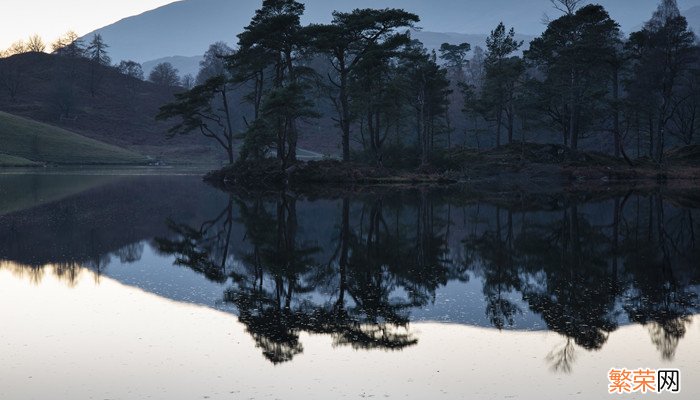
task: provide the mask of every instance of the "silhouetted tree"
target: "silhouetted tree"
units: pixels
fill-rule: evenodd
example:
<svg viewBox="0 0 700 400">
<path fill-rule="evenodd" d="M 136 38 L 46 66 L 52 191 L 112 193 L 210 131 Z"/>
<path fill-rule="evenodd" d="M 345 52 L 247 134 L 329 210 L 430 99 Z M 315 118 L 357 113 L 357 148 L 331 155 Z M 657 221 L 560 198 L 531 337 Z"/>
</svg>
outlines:
<svg viewBox="0 0 700 400">
<path fill-rule="evenodd" d="M 126 85 L 130 91 L 132 96 L 136 96 L 136 90 L 139 84 L 139 82 L 144 80 L 144 73 L 141 64 L 131 60 L 123 60 L 117 65 L 117 69 L 126 79 Z"/>
<path fill-rule="evenodd" d="M 630 35 L 626 50 L 633 61 L 633 74 L 627 85 L 633 101 L 642 104 L 641 109 L 646 111 L 649 124 L 649 153 L 657 162 L 662 163 L 668 127 L 679 107 L 692 96 L 686 95 L 680 98 L 685 80 L 693 69 L 698 69 L 696 64 L 698 50 L 695 44 L 695 36 L 688 26 L 687 21 L 678 10 L 674 0 L 664 2 L 643 29 Z"/>
<path fill-rule="evenodd" d="M 496 123 L 496 147 L 501 145 L 501 132 L 505 116 L 509 144 L 513 142 L 515 113 L 516 92 L 519 81 L 524 71 L 524 66 L 522 61 L 518 56 L 510 56 L 521 47 L 524 42 L 515 40 L 515 32 L 512 28 L 507 32 L 504 24 L 500 23 L 487 39 L 487 49 L 485 61 L 485 76 L 482 94 L 483 107 Z"/>
<path fill-rule="evenodd" d="M 74 58 L 81 58 L 85 56 L 85 46 L 83 40 L 73 31 L 69 31 L 56 40 L 52 45 L 52 50 L 54 54 Z"/>
<path fill-rule="evenodd" d="M 351 116 L 349 83 L 352 75 L 365 58 L 371 55 L 376 61 L 382 58 L 372 54 L 379 51 L 386 53 L 393 51 L 408 40 L 406 35 L 395 31 L 400 28 L 411 27 L 420 20 L 417 15 L 397 9 L 357 9 L 349 13 L 334 12 L 332 24 L 325 25 L 313 25 L 307 28 L 309 36 L 313 38 L 313 44 L 318 51 L 327 55 L 333 68 L 334 74 L 328 76 L 331 86 L 336 89 L 335 94 L 331 97 L 338 116 L 336 121 L 341 128 L 343 152 L 343 160 L 347 162 L 350 158 Z"/>
<path fill-rule="evenodd" d="M 573 15 L 579 6 L 585 0 L 550 0 L 554 8 L 563 13 L 569 15 Z"/>
<path fill-rule="evenodd" d="M 172 88 L 180 85 L 180 78 L 178 74 L 179 71 L 171 64 L 167 62 L 163 62 L 165 63 L 160 63 L 153 68 L 149 75 L 149 81 L 157 85 L 165 87 Z"/>
<path fill-rule="evenodd" d="M 31 52 L 44 52 L 46 49 L 46 45 L 42 39 L 38 34 L 33 34 L 35 35 L 30 36 L 26 46 L 28 51 Z"/>
<path fill-rule="evenodd" d="M 300 61 L 308 41 L 303 32 L 299 19 L 304 12 L 304 5 L 293 0 L 264 0 L 261 8 L 257 10 L 251 22 L 238 37 L 241 57 L 233 57 L 234 61 L 252 63 L 252 65 L 232 66 L 247 71 L 260 71 L 270 67 L 274 73 L 272 79 L 272 90 L 269 95 L 278 98 L 293 95 L 298 97 L 291 102 L 295 105 L 308 104 L 306 97 L 306 86 L 301 79 L 308 70 L 301 65 Z M 286 113 L 278 115 L 264 126 L 271 128 L 276 136 L 276 147 L 277 157 L 284 166 L 296 161 L 298 135 L 297 119 L 300 112 L 290 112 L 289 108 Z M 254 59 L 251 54 L 264 56 L 260 59 Z M 264 68 L 258 63 L 262 60 L 266 62 Z"/>
<path fill-rule="evenodd" d="M 111 65 L 111 59 L 107 53 L 107 49 L 109 46 L 105 43 L 100 34 L 95 34 L 93 38 L 85 50 L 85 54 L 88 59 L 91 60 L 90 71 L 90 78 L 89 82 L 90 92 L 93 97 L 97 94 L 98 91 L 104 76 L 104 67 Z"/>
<path fill-rule="evenodd" d="M 181 86 L 186 89 L 189 90 L 193 88 L 194 86 L 196 81 L 192 74 L 187 74 L 181 78 Z"/>
<path fill-rule="evenodd" d="M 111 59 L 108 55 L 107 50 L 109 47 L 104 41 L 101 34 L 95 34 L 93 38 L 86 48 L 86 54 L 88 58 L 98 65 L 107 66 L 111 65 Z"/>
<path fill-rule="evenodd" d="M 13 55 L 23 54 L 29 51 L 27 44 L 22 40 L 20 40 L 13 42 L 3 53 L 3 57 L 9 57 Z"/>
<path fill-rule="evenodd" d="M 206 51 L 200 64 L 200 69 L 192 86 L 196 83 L 200 85 L 212 78 L 219 76 L 226 76 L 228 72 L 226 59 L 231 56 L 234 52 L 226 43 L 219 41 L 209 46 L 208 50 Z"/>
<path fill-rule="evenodd" d="M 205 84 L 197 86 L 187 92 L 175 94 L 176 101 L 162 107 L 156 119 L 163 120 L 177 118 L 181 121 L 169 130 L 169 135 L 187 134 L 197 130 L 204 136 L 215 141 L 225 150 L 229 164 L 234 162 L 234 126 L 229 101 L 230 82 L 223 76 L 219 76 L 208 80 Z"/>
<path fill-rule="evenodd" d="M 141 64 L 134 61 L 128 60 L 122 60 L 117 67 L 118 71 L 124 75 L 130 78 L 138 80 L 144 80 L 144 75 L 143 70 Z"/>
<path fill-rule="evenodd" d="M 408 104 L 414 110 L 415 120 L 415 131 L 417 135 L 417 143 L 420 155 L 420 160 L 422 167 L 430 164 L 432 152 L 435 146 L 435 138 L 440 134 L 445 132 L 444 120 L 443 116 L 447 111 L 449 91 L 449 81 L 447 77 L 447 70 L 437 63 L 436 52 L 428 53 L 420 42 L 415 41 L 402 52 L 400 62 L 400 75 L 404 81 L 403 88 Z"/>
<path fill-rule="evenodd" d="M 359 124 L 360 141 L 364 149 L 369 152 L 377 166 L 383 166 L 384 146 L 392 127 L 397 126 L 401 119 L 403 103 L 395 101 L 402 96 L 399 72 L 392 59 L 395 53 L 378 48 L 370 51 L 362 57 L 362 61 L 355 65 L 349 77 L 347 88 L 350 101 L 350 107 L 351 115 Z"/>
<path fill-rule="evenodd" d="M 440 57 L 445 63 L 450 83 L 450 89 L 449 108 L 445 115 L 447 135 L 447 146 L 449 149 L 452 145 L 452 134 L 454 129 L 453 124 L 451 119 L 451 115 L 460 113 L 465 108 L 464 97 L 462 87 L 467 84 L 466 79 L 465 68 L 470 64 L 467 55 L 471 49 L 470 43 L 463 43 L 456 45 L 447 43 L 443 43 L 439 49 Z"/>
<path fill-rule="evenodd" d="M 620 35 L 619 27 L 602 6 L 589 5 L 579 9 L 574 13 L 568 13 L 550 23 L 544 34 L 532 41 L 530 48 L 526 53 L 527 59 L 531 61 L 545 77 L 542 87 L 542 108 L 550 117 L 550 121 L 560 127 L 565 142 L 573 149 L 578 149 L 579 139 L 590 125 L 608 91 L 608 82 L 599 78 L 607 74 L 606 68 L 610 68 L 604 61 L 615 57 Z"/>
</svg>

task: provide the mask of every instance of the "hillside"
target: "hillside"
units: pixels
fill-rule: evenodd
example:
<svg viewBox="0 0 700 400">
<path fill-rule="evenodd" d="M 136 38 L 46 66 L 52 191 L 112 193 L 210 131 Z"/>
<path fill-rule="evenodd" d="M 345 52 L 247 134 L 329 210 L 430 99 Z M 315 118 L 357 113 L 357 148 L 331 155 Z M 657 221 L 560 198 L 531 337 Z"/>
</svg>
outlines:
<svg viewBox="0 0 700 400">
<path fill-rule="evenodd" d="M 0 60 L 0 76 L 5 70 L 18 75 L 19 88 L 14 100 L 4 86 L 0 86 L 0 110 L 67 130 L 95 140 L 130 150 L 143 155 L 172 164 L 204 164 L 218 166 L 224 161 L 225 153 L 214 142 L 196 133 L 169 138 L 167 132 L 172 123 L 156 121 L 155 117 L 161 106 L 173 100 L 178 89 L 164 88 L 151 83 L 129 78 L 119 73 L 114 68 L 97 66 L 85 59 L 74 59 L 41 53 L 27 53 Z M 303 132 L 299 145 L 307 149 L 324 153 L 336 153 L 338 147 L 336 134 L 330 140 L 326 132 L 330 129 L 335 129 L 331 120 L 321 120 L 309 125 L 302 124 Z M 243 115 L 252 112 L 249 105 L 244 104 L 241 91 L 237 91 L 232 94 L 234 129 L 240 132 L 245 130 Z M 90 89 L 95 75 L 99 76 L 99 84 L 94 96 Z"/>
<path fill-rule="evenodd" d="M 0 112 L 0 154 L 0 165 L 19 166 L 30 164 L 34 162 L 57 164 L 142 164 L 149 162 L 147 158 L 131 151 L 107 144 L 52 126 L 2 112 Z"/>
<path fill-rule="evenodd" d="M 39 53 L 28 53 L 0 59 L 0 70 L 16 81 L 18 89 L 13 99 L 6 87 L 0 86 L 0 110 L 62 128 L 96 140 L 124 148 L 159 159 L 174 160 L 211 159 L 215 154 L 207 141 L 197 135 L 179 136 L 170 140 L 165 135 L 171 124 L 155 121 L 155 116 L 162 105 L 172 100 L 174 93 L 172 89 L 126 77 L 113 68 L 96 65 L 86 60 Z"/>
<path fill-rule="evenodd" d="M 177 55 L 182 56 L 202 55 L 210 43 L 221 40 L 231 44 L 236 43 L 236 36 L 249 22 L 255 11 L 261 5 L 261 0 L 185 0 L 172 3 L 136 16 L 129 17 L 85 35 L 88 39 L 95 33 L 100 33 L 111 47 L 110 51 L 114 60 L 131 59 L 141 62 Z M 537 35 L 543 31 L 542 17 L 546 14 L 554 17 L 559 13 L 553 9 L 549 0 L 524 1 L 520 0 L 440 0 L 436 1 L 410 0 L 304 0 L 307 9 L 302 23 L 321 23 L 330 21 L 332 10 L 349 11 L 355 8 L 374 7 L 399 7 L 418 14 L 421 18 L 420 28 L 427 32 L 453 32 L 486 35 L 501 21 L 515 28 L 519 34 Z M 659 0 L 598 0 L 621 25 L 623 31 L 628 32 L 650 18 Z M 700 0 L 679 0 L 679 6 L 684 9 L 700 5 Z"/>
</svg>

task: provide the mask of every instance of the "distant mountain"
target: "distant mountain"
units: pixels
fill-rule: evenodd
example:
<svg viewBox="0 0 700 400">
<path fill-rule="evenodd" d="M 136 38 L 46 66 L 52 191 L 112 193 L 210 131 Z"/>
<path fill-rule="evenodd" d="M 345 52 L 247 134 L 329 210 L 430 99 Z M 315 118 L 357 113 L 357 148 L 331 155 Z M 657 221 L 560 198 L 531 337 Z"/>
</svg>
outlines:
<svg viewBox="0 0 700 400">
<path fill-rule="evenodd" d="M 445 33 L 425 31 L 413 31 L 412 36 L 422 42 L 428 50 L 438 50 L 443 43 L 470 43 L 473 47 L 478 46 L 485 48 L 487 34 L 475 34 Z M 196 77 L 200 67 L 199 63 L 204 57 L 200 55 L 188 57 L 179 56 L 166 57 L 147 61 L 143 63 L 143 69 L 146 77 L 157 64 L 164 62 L 170 62 L 179 72 L 180 76 L 190 74 Z M 517 34 L 516 39 L 524 41 L 524 47 L 520 50 L 525 50 L 534 36 Z"/>
<path fill-rule="evenodd" d="M 177 55 L 184 56 L 193 56 L 202 54 L 212 42 L 222 40 L 232 45 L 236 43 L 236 36 L 248 24 L 256 9 L 260 7 L 262 0 L 185 0 L 170 4 L 142 14 L 124 19 L 85 35 L 90 38 L 95 32 L 100 32 L 108 43 L 114 60 L 131 59 L 141 62 Z M 306 0 L 307 11 L 303 23 L 330 21 L 332 10 L 348 11 L 355 8 L 372 7 L 399 7 L 418 14 L 421 18 L 420 26 L 427 32 L 450 32 L 484 34 L 489 32 L 501 21 L 515 28 L 519 34 L 538 35 L 543 29 L 542 19 L 545 13 L 555 17 L 559 13 L 553 9 L 549 0 L 432 0 Z M 599 0 L 621 24 L 623 30 L 629 31 L 650 17 L 659 0 Z M 700 5 L 700 0 L 678 0 L 682 10 Z"/>
</svg>

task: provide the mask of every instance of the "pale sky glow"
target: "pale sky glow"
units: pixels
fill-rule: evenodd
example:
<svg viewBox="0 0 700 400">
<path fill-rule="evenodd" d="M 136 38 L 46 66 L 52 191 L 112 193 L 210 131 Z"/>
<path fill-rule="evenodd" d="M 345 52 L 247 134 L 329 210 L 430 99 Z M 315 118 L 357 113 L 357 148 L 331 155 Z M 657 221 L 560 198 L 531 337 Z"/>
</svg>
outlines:
<svg viewBox="0 0 700 400">
<path fill-rule="evenodd" d="M 20 39 L 25 39 L 35 33 L 40 34 L 46 43 L 51 43 L 59 36 L 69 30 L 73 30 L 82 35 L 126 17 L 144 12 L 160 6 L 174 2 L 175 0 L 10 0 L 0 0 L 0 49 L 5 49 L 12 43 Z"/>
</svg>

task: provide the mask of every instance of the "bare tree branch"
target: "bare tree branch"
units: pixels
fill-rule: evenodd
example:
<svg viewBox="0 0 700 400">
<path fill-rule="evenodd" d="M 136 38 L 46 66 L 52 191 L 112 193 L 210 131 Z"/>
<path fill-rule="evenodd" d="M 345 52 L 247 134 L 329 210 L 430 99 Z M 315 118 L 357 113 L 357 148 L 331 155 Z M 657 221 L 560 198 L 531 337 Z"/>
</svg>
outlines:
<svg viewBox="0 0 700 400">
<path fill-rule="evenodd" d="M 574 14 L 579 7 L 585 0 L 550 0 L 550 1 L 555 9 L 565 14 L 570 15 Z"/>
</svg>

